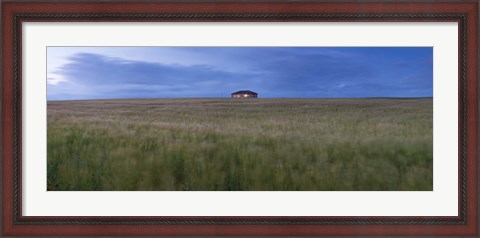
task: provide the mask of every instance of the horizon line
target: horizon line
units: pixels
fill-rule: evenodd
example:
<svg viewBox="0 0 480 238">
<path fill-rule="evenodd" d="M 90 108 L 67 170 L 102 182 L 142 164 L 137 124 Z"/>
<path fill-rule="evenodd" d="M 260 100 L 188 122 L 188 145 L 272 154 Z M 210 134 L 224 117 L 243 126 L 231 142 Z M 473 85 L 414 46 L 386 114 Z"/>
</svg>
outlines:
<svg viewBox="0 0 480 238">
<path fill-rule="evenodd" d="M 224 99 L 245 100 L 268 99 L 429 99 L 429 98 L 433 99 L 433 96 L 422 96 L 418 97 L 315 97 L 275 97 L 243 98 L 221 97 L 163 97 L 141 98 L 101 98 L 79 99 L 47 99 L 47 101 L 82 101 L 105 100 L 128 100 L 151 99 Z"/>
</svg>

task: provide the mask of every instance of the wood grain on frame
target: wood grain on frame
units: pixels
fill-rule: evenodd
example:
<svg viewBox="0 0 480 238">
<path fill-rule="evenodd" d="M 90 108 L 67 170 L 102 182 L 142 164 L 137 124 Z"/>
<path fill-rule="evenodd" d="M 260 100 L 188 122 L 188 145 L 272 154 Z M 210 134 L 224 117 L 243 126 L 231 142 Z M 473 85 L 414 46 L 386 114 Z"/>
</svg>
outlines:
<svg viewBox="0 0 480 238">
<path fill-rule="evenodd" d="M 6 236 L 31 235 L 296 235 L 428 235 L 467 236 L 476 237 L 478 233 L 478 93 L 478 14 L 479 6 L 477 1 L 447 1 L 429 2 L 407 1 L 398 3 L 392 2 L 342 2 L 338 3 L 320 2 L 250 2 L 246 3 L 224 2 L 196 2 L 188 3 L 146 2 L 142 3 L 128 2 L 30 2 L 8 1 L 2 3 L 2 101 L 1 105 L 2 135 L 2 234 Z M 31 21 L 66 22 L 73 21 L 232 21 L 375 21 L 387 22 L 396 21 L 453 21 L 459 24 L 459 154 L 459 215 L 454 217 L 26 217 L 21 215 L 21 162 L 22 109 L 21 70 L 22 66 L 21 23 Z"/>
</svg>

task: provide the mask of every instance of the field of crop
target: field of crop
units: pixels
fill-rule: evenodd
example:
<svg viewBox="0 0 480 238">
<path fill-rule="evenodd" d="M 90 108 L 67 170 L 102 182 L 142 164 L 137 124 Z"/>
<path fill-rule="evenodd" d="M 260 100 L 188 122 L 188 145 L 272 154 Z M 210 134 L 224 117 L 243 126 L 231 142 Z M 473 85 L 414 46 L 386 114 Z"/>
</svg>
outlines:
<svg viewBox="0 0 480 238">
<path fill-rule="evenodd" d="M 137 190 L 170 191 L 175 190 L 208 191 L 218 190 L 275 191 L 318 190 L 322 191 L 363 190 L 433 190 L 433 140 L 432 135 L 433 107 L 431 98 L 411 99 L 225 99 L 133 99 L 66 101 L 48 101 L 47 152 L 48 162 L 47 177 L 48 191 L 75 190 L 79 191 L 94 190 Z"/>
</svg>

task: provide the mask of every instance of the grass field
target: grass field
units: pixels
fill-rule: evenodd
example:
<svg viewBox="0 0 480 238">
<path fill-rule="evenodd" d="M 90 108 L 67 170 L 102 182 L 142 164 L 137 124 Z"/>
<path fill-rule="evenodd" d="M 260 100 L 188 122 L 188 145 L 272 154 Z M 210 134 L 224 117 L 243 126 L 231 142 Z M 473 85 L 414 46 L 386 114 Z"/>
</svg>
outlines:
<svg viewBox="0 0 480 238">
<path fill-rule="evenodd" d="M 433 190 L 433 142 L 432 133 L 433 107 L 431 98 L 409 99 L 225 99 L 135 99 L 68 101 L 48 101 L 47 155 L 48 159 L 48 190 L 203 190 L 289 191 L 294 190 Z"/>
</svg>

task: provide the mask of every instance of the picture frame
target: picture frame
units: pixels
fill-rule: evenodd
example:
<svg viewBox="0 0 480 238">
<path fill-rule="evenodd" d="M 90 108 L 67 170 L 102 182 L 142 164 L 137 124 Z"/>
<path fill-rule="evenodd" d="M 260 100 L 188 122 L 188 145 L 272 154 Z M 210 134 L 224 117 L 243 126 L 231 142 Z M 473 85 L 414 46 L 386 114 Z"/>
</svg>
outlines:
<svg viewBox="0 0 480 238">
<path fill-rule="evenodd" d="M 2 236 L 9 236 L 65 236 L 69 235 L 88 236 L 112 236 L 127 235 L 134 236 L 160 235 L 276 236 L 376 236 L 451 236 L 478 237 L 478 151 L 479 145 L 478 108 L 478 75 L 478 21 L 479 1 L 404 1 L 400 2 L 386 1 L 361 1 L 357 2 L 339 1 L 252 1 L 244 2 L 222 1 L 183 1 L 174 3 L 166 1 L 147 1 L 143 2 L 125 1 L 77 1 L 69 2 L 44 0 L 31 2 L 19 1 L 2 1 L 2 101 L 1 105 L 2 135 Z M 22 133 L 25 129 L 22 125 L 22 92 L 22 59 L 24 51 L 22 47 L 22 24 L 27 22 L 159 22 L 357 22 L 458 22 L 458 73 L 458 123 L 458 216 L 452 216 L 80 216 L 24 216 L 22 212 L 22 150 Z"/>
</svg>

